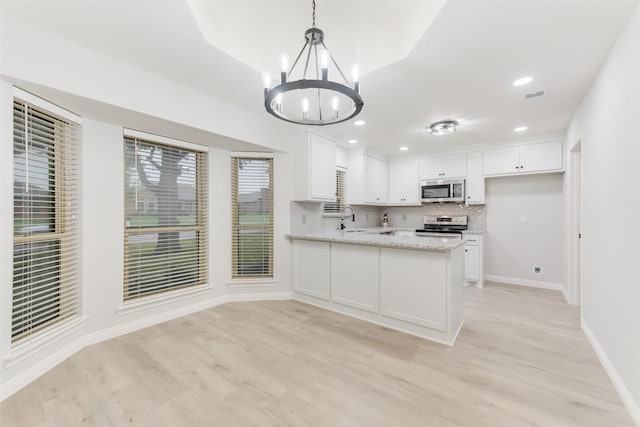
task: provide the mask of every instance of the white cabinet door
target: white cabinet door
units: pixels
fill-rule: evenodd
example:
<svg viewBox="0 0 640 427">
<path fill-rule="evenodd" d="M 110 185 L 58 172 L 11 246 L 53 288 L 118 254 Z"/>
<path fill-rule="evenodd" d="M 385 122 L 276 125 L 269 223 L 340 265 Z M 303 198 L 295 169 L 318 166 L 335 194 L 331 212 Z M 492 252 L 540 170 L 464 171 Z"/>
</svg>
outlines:
<svg viewBox="0 0 640 427">
<path fill-rule="evenodd" d="M 336 197 L 336 155 L 337 151 L 335 142 L 311 133 L 310 150 L 310 198 L 318 200 L 331 200 L 335 201 Z"/>
<path fill-rule="evenodd" d="M 453 156 L 446 156 L 442 157 L 442 177 L 447 178 L 464 178 L 467 174 L 466 155 L 457 155 Z"/>
<path fill-rule="evenodd" d="M 475 204 L 484 204 L 485 192 L 485 180 L 482 171 L 482 153 L 471 153 L 467 155 L 467 168 L 466 191 L 466 204 L 470 205 Z"/>
<path fill-rule="evenodd" d="M 301 240 L 292 240 L 292 255 L 293 287 L 295 291 L 327 301 L 330 299 L 330 242 L 324 242 Z"/>
<path fill-rule="evenodd" d="M 424 326 L 442 331 L 446 330 L 447 293 L 447 254 L 443 253 L 386 248 L 380 248 L 380 291 L 381 313 L 385 316 Z M 429 274 L 425 275 L 426 270 Z"/>
<path fill-rule="evenodd" d="M 419 160 L 412 160 L 410 161 L 397 162 L 389 164 L 389 203 L 396 205 L 417 205 L 420 203 L 419 172 Z"/>
<path fill-rule="evenodd" d="M 388 166 L 386 162 L 370 156 L 365 155 L 365 193 L 365 202 L 376 204 L 386 203 L 388 199 Z"/>
<path fill-rule="evenodd" d="M 483 169 L 484 175 L 494 175 L 513 174 L 519 172 L 519 147 L 508 147 L 484 151 L 483 156 Z"/>
<path fill-rule="evenodd" d="M 483 153 L 483 167 L 484 175 L 507 175 L 535 173 L 554 171 L 562 171 L 563 165 L 563 148 L 561 140 L 552 142 L 536 143 L 519 146 L 488 150 Z"/>
<path fill-rule="evenodd" d="M 479 275 L 480 270 L 479 265 L 480 260 L 479 253 L 479 246 L 475 245 L 465 244 L 465 279 L 478 282 L 480 278 Z"/>
<path fill-rule="evenodd" d="M 562 142 L 548 142 L 544 143 L 531 144 L 520 147 L 520 171 L 524 173 L 531 172 L 538 172 L 556 170 L 561 170 L 563 166 L 562 155 Z"/>
<path fill-rule="evenodd" d="M 333 243 L 331 247 L 331 298 L 333 302 L 371 312 L 378 313 L 379 309 L 378 247 L 352 245 Z"/>
<path fill-rule="evenodd" d="M 335 142 L 313 133 L 309 132 L 293 136 L 294 152 L 294 200 L 305 201 L 336 201 L 336 156 L 337 150 Z"/>
<path fill-rule="evenodd" d="M 442 157 L 433 157 L 431 158 L 427 158 L 420 160 L 420 179 L 423 180 L 438 179 L 442 179 Z"/>
</svg>

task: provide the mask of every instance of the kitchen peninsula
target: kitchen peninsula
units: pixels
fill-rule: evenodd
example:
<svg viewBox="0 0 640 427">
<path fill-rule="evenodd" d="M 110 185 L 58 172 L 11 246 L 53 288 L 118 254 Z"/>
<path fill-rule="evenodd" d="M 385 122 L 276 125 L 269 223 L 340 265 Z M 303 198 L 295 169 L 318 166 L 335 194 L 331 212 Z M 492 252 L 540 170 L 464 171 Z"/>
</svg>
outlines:
<svg viewBox="0 0 640 427">
<path fill-rule="evenodd" d="M 373 230 L 337 231 L 287 235 L 292 242 L 292 272 L 294 299 L 424 338 L 449 345 L 453 344 L 463 323 L 464 240 L 416 236 L 412 231 Z"/>
</svg>

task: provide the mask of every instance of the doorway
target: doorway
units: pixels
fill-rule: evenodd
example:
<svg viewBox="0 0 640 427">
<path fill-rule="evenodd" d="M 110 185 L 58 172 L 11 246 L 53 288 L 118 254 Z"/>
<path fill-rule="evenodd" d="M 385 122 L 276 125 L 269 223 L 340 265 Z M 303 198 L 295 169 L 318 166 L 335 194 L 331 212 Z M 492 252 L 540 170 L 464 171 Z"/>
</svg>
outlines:
<svg viewBox="0 0 640 427">
<path fill-rule="evenodd" d="M 580 305 L 581 269 L 581 243 L 582 239 L 581 230 L 582 196 L 582 144 L 580 139 L 569 151 L 569 169 L 570 173 L 569 180 L 569 216 L 568 227 L 569 235 L 568 260 L 569 264 L 568 275 L 568 294 L 567 299 L 570 304 L 576 305 Z"/>
</svg>

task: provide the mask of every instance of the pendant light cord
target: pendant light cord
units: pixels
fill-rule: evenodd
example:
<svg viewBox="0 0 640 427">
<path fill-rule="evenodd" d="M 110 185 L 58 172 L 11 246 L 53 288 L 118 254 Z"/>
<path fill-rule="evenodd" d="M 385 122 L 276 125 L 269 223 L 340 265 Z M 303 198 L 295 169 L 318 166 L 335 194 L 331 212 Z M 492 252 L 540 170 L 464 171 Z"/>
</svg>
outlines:
<svg viewBox="0 0 640 427">
<path fill-rule="evenodd" d="M 316 26 L 315 21 L 316 17 L 316 13 L 315 11 L 316 7 L 316 3 L 315 0 L 312 0 L 312 27 L 315 28 Z"/>
</svg>

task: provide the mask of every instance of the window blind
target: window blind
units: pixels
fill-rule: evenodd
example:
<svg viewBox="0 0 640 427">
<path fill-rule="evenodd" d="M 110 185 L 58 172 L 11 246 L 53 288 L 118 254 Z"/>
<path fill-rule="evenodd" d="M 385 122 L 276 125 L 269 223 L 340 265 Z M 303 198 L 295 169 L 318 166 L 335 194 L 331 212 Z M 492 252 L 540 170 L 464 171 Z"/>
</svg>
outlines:
<svg viewBox="0 0 640 427">
<path fill-rule="evenodd" d="M 273 278 L 273 158 L 232 157 L 232 278 L 237 279 L 260 278 Z"/>
<path fill-rule="evenodd" d="M 336 173 L 336 202 L 325 202 L 323 205 L 323 216 L 330 217 L 339 217 L 342 213 L 345 206 L 345 191 L 344 187 L 345 173 L 344 171 L 338 170 Z"/>
<path fill-rule="evenodd" d="M 125 260 L 124 301 L 173 290 L 206 284 L 208 280 L 208 226 L 207 153 L 180 147 L 166 145 L 136 138 L 125 137 L 125 227 L 124 244 Z"/>
<path fill-rule="evenodd" d="M 12 317 L 12 345 L 20 345 L 51 327 L 80 315 L 79 260 L 79 223 L 78 218 L 79 196 L 79 125 L 22 100 L 14 99 L 13 130 L 14 134 L 13 153 L 14 219 Z"/>
</svg>

